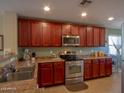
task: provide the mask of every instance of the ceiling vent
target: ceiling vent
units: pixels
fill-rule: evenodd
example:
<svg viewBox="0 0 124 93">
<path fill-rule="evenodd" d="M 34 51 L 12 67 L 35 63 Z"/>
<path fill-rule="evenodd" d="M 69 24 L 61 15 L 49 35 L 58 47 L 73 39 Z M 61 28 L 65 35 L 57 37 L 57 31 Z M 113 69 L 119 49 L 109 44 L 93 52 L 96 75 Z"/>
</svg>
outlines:
<svg viewBox="0 0 124 93">
<path fill-rule="evenodd" d="M 83 0 L 80 2 L 80 6 L 84 7 L 89 6 L 92 2 L 92 0 Z"/>
</svg>

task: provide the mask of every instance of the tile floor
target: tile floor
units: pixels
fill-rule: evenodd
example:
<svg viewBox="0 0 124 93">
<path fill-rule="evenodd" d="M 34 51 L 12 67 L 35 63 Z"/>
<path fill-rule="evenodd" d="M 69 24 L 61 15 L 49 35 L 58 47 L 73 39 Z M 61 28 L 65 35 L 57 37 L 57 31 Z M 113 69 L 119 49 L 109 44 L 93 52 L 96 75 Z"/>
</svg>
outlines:
<svg viewBox="0 0 124 93">
<path fill-rule="evenodd" d="M 46 88 L 42 88 L 39 90 L 36 91 L 38 92 L 32 92 L 35 93 L 121 93 L 121 73 L 119 72 L 117 73 L 113 73 L 113 74 L 112 76 L 98 79 L 91 80 L 84 82 L 88 85 L 88 89 L 77 91 L 73 92 L 75 91 L 71 91 L 67 89 L 64 85 L 57 86 Z M 31 90 L 30 93 L 32 93 Z"/>
</svg>

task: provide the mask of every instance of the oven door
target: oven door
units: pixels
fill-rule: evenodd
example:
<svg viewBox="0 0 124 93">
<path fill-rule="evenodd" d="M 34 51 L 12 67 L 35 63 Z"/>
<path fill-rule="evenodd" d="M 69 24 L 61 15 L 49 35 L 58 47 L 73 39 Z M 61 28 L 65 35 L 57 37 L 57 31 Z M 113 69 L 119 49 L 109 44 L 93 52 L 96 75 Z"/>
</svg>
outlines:
<svg viewBox="0 0 124 93">
<path fill-rule="evenodd" d="M 68 78 L 73 78 L 83 76 L 83 61 L 66 61 L 66 73 L 65 71 L 66 75 L 65 77 Z"/>
</svg>

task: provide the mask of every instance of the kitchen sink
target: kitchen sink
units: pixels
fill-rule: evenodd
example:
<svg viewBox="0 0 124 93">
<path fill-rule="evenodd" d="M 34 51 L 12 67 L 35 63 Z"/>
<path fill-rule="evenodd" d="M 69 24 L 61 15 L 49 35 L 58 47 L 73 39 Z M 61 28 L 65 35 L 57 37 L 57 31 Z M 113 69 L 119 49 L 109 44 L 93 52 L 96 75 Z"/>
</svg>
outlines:
<svg viewBox="0 0 124 93">
<path fill-rule="evenodd" d="M 0 75 L 0 83 L 4 82 L 15 81 L 23 80 L 32 79 L 34 75 L 34 73 L 35 67 L 33 66 L 29 67 L 22 67 L 18 69 L 14 72 L 8 72 L 8 73 L 4 75 Z"/>
<path fill-rule="evenodd" d="M 34 72 L 34 67 L 24 67 L 17 70 L 17 71 L 13 73 L 13 72 L 7 74 L 7 81 L 13 81 L 24 80 L 33 78 Z"/>
</svg>

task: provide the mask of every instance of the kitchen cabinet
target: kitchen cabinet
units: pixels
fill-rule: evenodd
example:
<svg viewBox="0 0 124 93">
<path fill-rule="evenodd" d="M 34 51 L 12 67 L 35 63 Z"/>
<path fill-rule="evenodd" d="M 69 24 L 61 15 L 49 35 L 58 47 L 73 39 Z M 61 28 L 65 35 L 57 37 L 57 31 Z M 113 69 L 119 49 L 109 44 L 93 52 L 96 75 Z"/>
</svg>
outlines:
<svg viewBox="0 0 124 93">
<path fill-rule="evenodd" d="M 108 76 L 112 75 L 112 58 L 97 58 L 89 59 L 91 58 L 87 59 L 89 58 L 85 59 L 84 60 L 84 80 L 92 79 L 97 78 Z"/>
<path fill-rule="evenodd" d="M 105 28 L 100 28 L 100 46 L 105 46 Z"/>
<path fill-rule="evenodd" d="M 70 35 L 70 25 L 68 24 L 62 24 L 62 35 Z"/>
<path fill-rule="evenodd" d="M 54 84 L 63 84 L 64 82 L 64 70 L 65 72 L 64 67 L 64 62 L 54 62 Z"/>
<path fill-rule="evenodd" d="M 71 29 L 71 35 L 79 35 L 79 29 L 78 25 L 71 25 L 70 31 Z"/>
<path fill-rule="evenodd" d="M 53 62 L 43 63 L 39 63 L 38 66 L 38 77 L 37 82 L 39 87 L 43 87 L 59 84 L 64 84 L 64 75 L 65 75 L 64 71 L 65 73 L 64 69 L 65 71 L 64 65 L 64 61 L 58 61 L 60 62 L 56 61 L 58 62 Z"/>
<path fill-rule="evenodd" d="M 73 25 L 67 24 L 63 24 L 62 27 L 62 35 L 79 35 L 79 30 L 78 25 Z"/>
<path fill-rule="evenodd" d="M 100 77 L 106 76 L 106 62 L 104 58 L 103 59 L 99 59 L 100 68 L 99 73 Z"/>
<path fill-rule="evenodd" d="M 39 87 L 48 86 L 52 85 L 53 83 L 53 70 L 52 63 L 41 63 L 43 64 L 39 63 L 38 66 L 38 83 Z"/>
<path fill-rule="evenodd" d="M 87 42 L 86 40 L 87 46 L 88 47 L 93 47 L 93 27 L 89 26 L 87 26 L 87 31 L 86 38 Z"/>
<path fill-rule="evenodd" d="M 82 47 L 86 47 L 86 26 L 80 26 L 79 29 L 80 41 L 80 46 Z"/>
<path fill-rule="evenodd" d="M 84 80 L 91 79 L 92 77 L 92 63 L 91 59 L 85 59 L 84 62 Z"/>
<path fill-rule="evenodd" d="M 106 75 L 109 76 L 112 74 L 112 58 L 106 58 Z"/>
<path fill-rule="evenodd" d="M 51 23 L 45 22 L 42 23 L 43 29 L 43 34 L 42 32 L 43 36 L 43 46 L 46 47 L 52 46 L 51 45 Z"/>
<path fill-rule="evenodd" d="M 35 20 L 31 21 L 31 44 L 34 48 L 34 46 L 37 47 L 42 46 L 42 36 L 43 38 L 42 33 L 42 23 L 39 21 L 33 21 Z"/>
<path fill-rule="evenodd" d="M 27 47 L 31 46 L 31 34 L 30 29 L 31 25 L 30 24 L 30 20 L 26 19 L 20 19 L 22 18 L 18 19 L 18 46 L 21 47 Z"/>
<path fill-rule="evenodd" d="M 93 27 L 93 45 L 94 47 L 98 47 L 100 44 L 99 45 L 100 41 L 100 31 L 99 27 Z"/>
<path fill-rule="evenodd" d="M 62 37 L 61 28 L 61 24 L 53 23 L 51 25 L 51 46 L 56 47 L 60 47 L 62 42 L 61 37 Z"/>
<path fill-rule="evenodd" d="M 97 59 L 93 59 L 92 62 L 93 66 L 92 67 L 92 72 L 93 78 L 98 78 L 99 76 L 99 60 Z"/>
<path fill-rule="evenodd" d="M 61 47 L 62 45 L 62 35 L 67 35 L 80 36 L 80 47 L 95 47 L 104 46 L 105 44 L 105 28 L 92 26 L 87 26 L 72 24 L 63 24 L 55 22 L 43 22 L 40 20 L 29 19 L 19 18 L 18 21 L 18 43 L 19 47 Z"/>
</svg>

